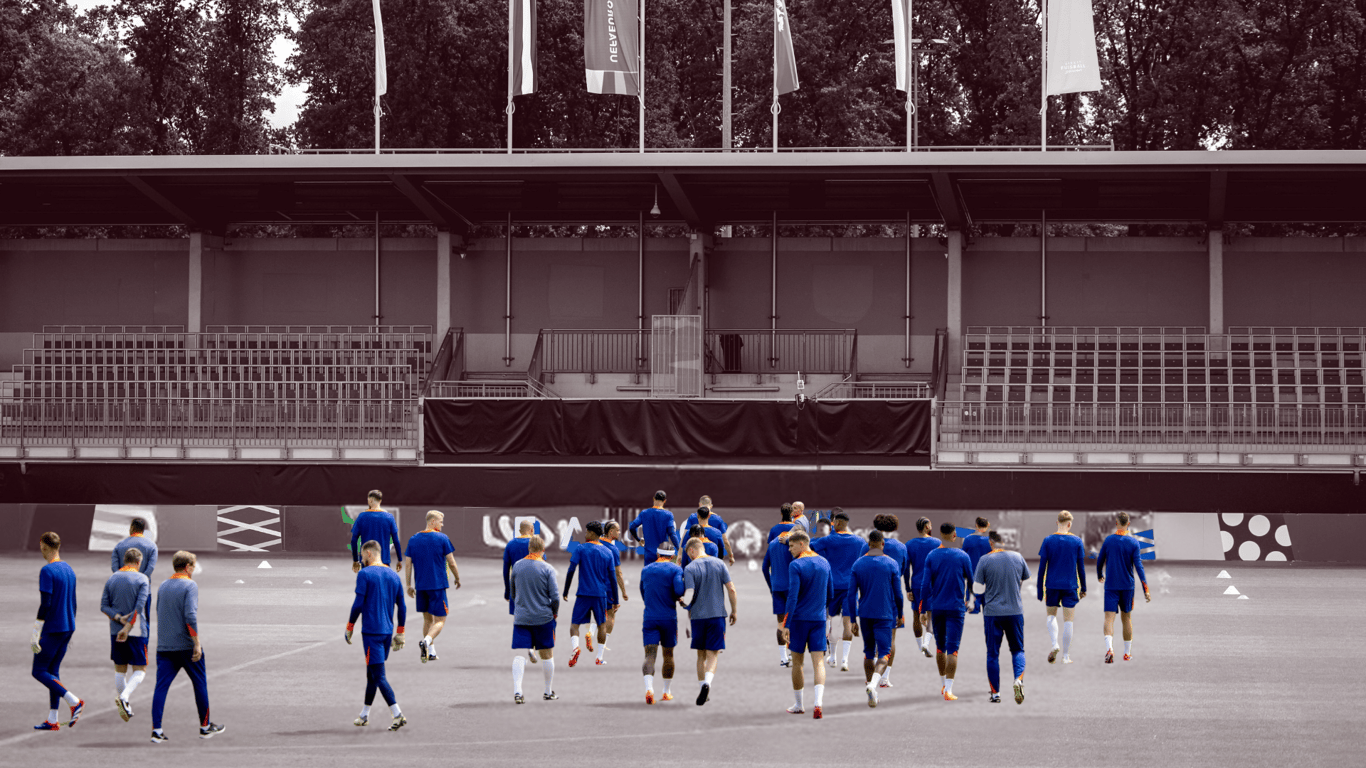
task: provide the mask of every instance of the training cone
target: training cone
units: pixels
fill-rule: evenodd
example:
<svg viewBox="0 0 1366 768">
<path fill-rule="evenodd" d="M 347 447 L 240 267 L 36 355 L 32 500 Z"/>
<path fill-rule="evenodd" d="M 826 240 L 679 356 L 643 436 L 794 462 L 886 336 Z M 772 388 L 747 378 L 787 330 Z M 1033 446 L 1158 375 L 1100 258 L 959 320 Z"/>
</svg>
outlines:
<svg viewBox="0 0 1366 768">
<path fill-rule="evenodd" d="M 1237 598 L 1240 600 L 1244 600 L 1249 599 L 1247 595 L 1241 595 Z"/>
<path fill-rule="evenodd" d="M 234 582 L 236 584 L 242 584 L 246 583 L 244 581 L 239 579 Z"/>
<path fill-rule="evenodd" d="M 1215 578 L 1223 579 L 1227 579 L 1231 578 L 1230 574 L 1225 570 L 1221 570 Z"/>
<path fill-rule="evenodd" d="M 302 583 L 307 584 L 309 584 L 310 585 L 314 583 L 310 580 L 306 580 Z"/>
<path fill-rule="evenodd" d="M 199 575 L 203 573 L 204 569 L 202 563 L 196 561 L 194 571 L 194 575 Z"/>
<path fill-rule="evenodd" d="M 752 559 L 748 561 L 748 571 L 758 571 L 760 567 L 756 561 Z"/>
<path fill-rule="evenodd" d="M 271 569 L 272 567 L 267 561 L 263 560 L 257 567 L 259 569 Z"/>
<path fill-rule="evenodd" d="M 1228 595 L 1236 595 L 1240 594 L 1238 590 L 1234 586 L 1230 585 L 1223 594 Z"/>
</svg>

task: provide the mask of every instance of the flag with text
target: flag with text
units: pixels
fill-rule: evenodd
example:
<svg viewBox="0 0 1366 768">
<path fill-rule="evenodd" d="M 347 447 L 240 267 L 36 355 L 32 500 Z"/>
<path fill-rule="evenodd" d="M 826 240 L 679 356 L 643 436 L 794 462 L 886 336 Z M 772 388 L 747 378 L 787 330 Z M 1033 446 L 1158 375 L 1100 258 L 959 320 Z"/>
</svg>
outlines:
<svg viewBox="0 0 1366 768">
<path fill-rule="evenodd" d="M 510 0 L 510 26 L 512 30 L 512 95 L 526 95 L 536 92 L 537 50 L 537 20 L 535 0 Z"/>
<path fill-rule="evenodd" d="M 1048 63 L 1046 78 L 1047 95 L 1097 91 L 1102 87 L 1098 65 L 1097 49 L 1094 32 L 1091 0 L 1050 0 L 1048 7 L 1047 53 Z"/>
<path fill-rule="evenodd" d="M 785 0 L 775 0 L 775 42 L 774 79 L 776 92 L 780 95 L 794 91 L 800 87 L 795 60 L 794 50 L 787 8 Z"/>
<path fill-rule="evenodd" d="M 638 58 L 639 44 L 637 7 L 634 0 L 585 0 L 585 21 L 584 46 L 587 86 L 589 92 L 603 94 L 638 95 L 639 62 Z"/>
</svg>

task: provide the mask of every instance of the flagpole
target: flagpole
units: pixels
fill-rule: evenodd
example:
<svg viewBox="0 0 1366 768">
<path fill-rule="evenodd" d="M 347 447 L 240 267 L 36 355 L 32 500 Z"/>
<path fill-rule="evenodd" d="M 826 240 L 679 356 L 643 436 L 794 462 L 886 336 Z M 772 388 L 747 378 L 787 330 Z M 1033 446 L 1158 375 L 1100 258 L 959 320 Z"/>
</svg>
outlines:
<svg viewBox="0 0 1366 768">
<path fill-rule="evenodd" d="M 906 5 L 905 31 L 906 37 L 906 59 L 907 111 L 907 152 L 912 151 L 916 144 L 915 125 L 916 102 L 913 55 L 913 47 L 914 41 L 912 19 L 913 4 L 912 0 L 907 0 Z"/>
<path fill-rule="evenodd" d="M 728 151 L 732 145 L 731 65 L 732 45 L 731 39 L 732 15 L 732 0 L 724 0 L 723 13 L 723 82 L 722 148 Z"/>
<path fill-rule="evenodd" d="M 1047 151 L 1047 106 L 1048 102 L 1047 89 L 1047 73 L 1048 69 L 1047 56 L 1047 0 L 1040 0 L 1041 18 L 1041 104 L 1040 115 L 1041 137 L 1041 151 Z"/>
<path fill-rule="evenodd" d="M 507 153 L 512 155 L 513 139 L 513 115 L 515 111 L 515 105 L 513 97 L 514 91 L 514 61 L 515 29 L 515 16 L 513 4 L 516 0 L 509 0 L 508 51 L 508 76 L 506 116 Z"/>
<path fill-rule="evenodd" d="M 639 39 L 639 82 L 638 86 L 639 100 L 639 152 L 644 154 L 645 148 L 645 68 L 644 63 L 645 41 L 645 0 L 640 0 Z"/>
<path fill-rule="evenodd" d="M 773 30 L 773 100 L 771 104 L 773 152 L 778 152 L 778 116 L 780 109 L 778 98 L 777 69 L 778 65 L 778 49 L 779 45 L 777 0 L 774 1 Z"/>
</svg>

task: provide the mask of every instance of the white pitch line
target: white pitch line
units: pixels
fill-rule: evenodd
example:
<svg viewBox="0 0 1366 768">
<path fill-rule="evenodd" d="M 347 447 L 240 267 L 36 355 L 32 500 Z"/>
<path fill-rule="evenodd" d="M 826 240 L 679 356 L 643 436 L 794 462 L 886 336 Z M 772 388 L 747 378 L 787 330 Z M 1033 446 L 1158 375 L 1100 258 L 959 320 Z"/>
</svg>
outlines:
<svg viewBox="0 0 1366 768">
<path fill-rule="evenodd" d="M 209 679 L 220 677 L 256 665 L 317 648 L 332 641 L 328 640 L 318 642 L 310 645 L 247 662 L 207 675 Z M 30 733 L 22 733 L 0 741 L 0 747 L 20 742 L 36 736 L 44 732 L 36 730 Z M 97 716 L 116 712 L 114 706 L 81 715 L 83 720 Z M 187 677 L 176 682 L 171 686 L 171 690 L 191 684 Z M 147 705 L 149 711 L 151 706 L 150 701 Z"/>
</svg>

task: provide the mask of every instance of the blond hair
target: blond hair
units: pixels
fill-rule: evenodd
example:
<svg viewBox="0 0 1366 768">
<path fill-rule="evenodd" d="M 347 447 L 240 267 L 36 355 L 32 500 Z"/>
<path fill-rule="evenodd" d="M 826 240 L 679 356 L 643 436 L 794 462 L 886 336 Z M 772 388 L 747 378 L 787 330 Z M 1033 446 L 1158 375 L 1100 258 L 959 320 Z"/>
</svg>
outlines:
<svg viewBox="0 0 1366 768">
<path fill-rule="evenodd" d="M 1058 514 L 1057 521 L 1060 524 L 1073 522 L 1073 516 L 1068 510 L 1063 510 Z"/>
</svg>

